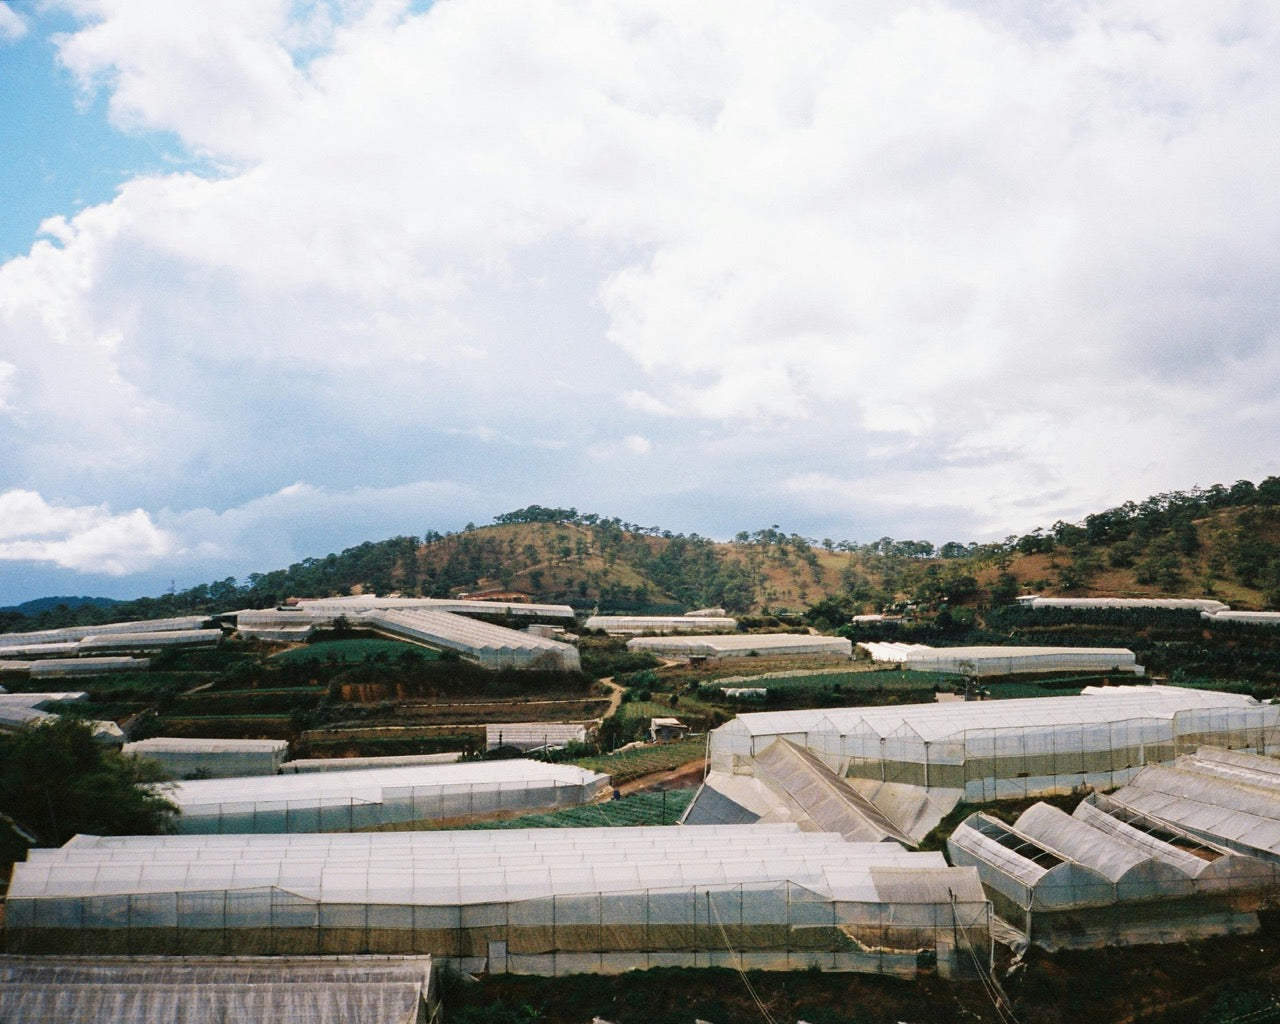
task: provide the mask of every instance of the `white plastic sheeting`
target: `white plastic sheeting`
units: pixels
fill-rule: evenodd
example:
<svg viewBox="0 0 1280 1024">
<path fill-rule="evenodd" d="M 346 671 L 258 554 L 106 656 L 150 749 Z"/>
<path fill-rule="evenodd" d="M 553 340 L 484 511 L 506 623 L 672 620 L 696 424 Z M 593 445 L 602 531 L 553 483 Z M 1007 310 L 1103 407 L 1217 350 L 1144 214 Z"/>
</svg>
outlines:
<svg viewBox="0 0 1280 1024">
<path fill-rule="evenodd" d="M 302 599 L 297 602 L 298 609 L 314 612 L 338 614 L 375 610 L 422 610 L 443 611 L 466 616 L 505 616 L 573 621 L 576 615 L 569 605 L 529 603 L 530 602 L 452 599 L 379 597 L 372 594 L 338 598 Z"/>
<path fill-rule="evenodd" d="M 577 650 L 571 645 L 521 630 L 509 629 L 439 608 L 438 604 L 477 604 L 481 602 L 433 602 L 405 599 L 395 604 L 359 602 L 354 598 L 336 608 L 320 602 L 300 606 L 298 610 L 245 611 L 237 613 L 237 628 L 242 636 L 273 640 L 305 640 L 316 626 L 331 627 L 341 614 L 352 627 L 370 629 L 399 638 L 457 652 L 489 668 L 518 667 L 545 667 L 575 670 L 581 666 Z"/>
<path fill-rule="evenodd" d="M 283 740 L 182 738 L 178 737 L 156 737 L 124 745 L 122 753 L 146 757 L 158 762 L 173 777 L 181 779 L 197 775 L 214 778 L 275 775 L 288 756 L 288 742 Z"/>
<path fill-rule="evenodd" d="M 1201 749 L 1178 758 L 1173 765 L 1151 765 L 1136 774 L 1130 784 L 1111 794 L 1095 797 L 1096 804 L 1113 816 L 1144 828 L 1172 828 L 1240 853 L 1280 866 L 1280 763 L 1273 758 L 1225 750 Z"/>
<path fill-rule="evenodd" d="M 576 647 L 523 631 L 509 629 L 449 612 L 422 610 L 394 610 L 364 613 L 352 621 L 391 635 L 418 641 L 472 658 L 485 667 L 554 668 L 576 671 L 581 665 Z"/>
<path fill-rule="evenodd" d="M 432 986 L 430 957 L 229 957 L 225 958 L 107 957 L 92 958 L 0 957 L 0 1019 L 7 1024 L 226 1024 L 232 1020 L 238 1024 L 426 1024 L 437 1019 L 439 1003 Z"/>
<path fill-rule="evenodd" d="M 180 807 L 179 831 L 186 834 L 281 833 L 353 830 L 422 819 L 440 819 L 587 803 L 607 787 L 609 777 L 574 766 L 522 760 L 509 760 L 226 779 L 197 780 L 176 784 L 166 794 Z"/>
<path fill-rule="evenodd" d="M 163 631 L 141 631 L 122 633 L 104 632 L 81 640 L 76 648 L 79 653 L 86 654 L 94 652 L 159 650 L 180 647 L 196 647 L 213 646 L 221 642 L 224 633 L 219 629 L 179 630 L 175 629 Z"/>
<path fill-rule="evenodd" d="M 1018 597 L 1018 602 L 1027 607 L 1036 608 L 1102 609 L 1111 608 L 1142 608 L 1210 612 L 1226 610 L 1229 606 L 1223 602 L 1213 599 L 1151 598 L 1102 598 L 1042 597 L 1034 595 Z"/>
<path fill-rule="evenodd" d="M 999 912 L 1046 948 L 1111 945 L 1118 942 L 1167 941 L 1258 930 L 1257 907 L 1280 887 L 1280 866 L 1236 853 L 1172 826 L 1162 829 L 1138 827 L 1103 811 L 1104 802 L 1083 802 L 1072 816 L 1047 804 L 1034 804 L 1011 826 L 981 813 L 972 815 L 957 828 L 947 843 L 952 863 L 976 867 Z"/>
<path fill-rule="evenodd" d="M 598 615 L 587 618 L 583 628 L 604 631 L 611 634 L 621 635 L 647 633 L 712 633 L 736 630 L 738 625 L 737 620 L 729 617 L 705 615 L 667 616 L 627 616 Z"/>
<path fill-rule="evenodd" d="M 51 719 L 57 717 L 48 711 L 50 705 L 62 702 L 78 702 L 88 700 L 88 693 L 81 691 L 62 692 L 18 693 L 0 693 L 0 729 L 16 729 L 28 724 Z"/>
<path fill-rule="evenodd" d="M 865 842 L 897 841 L 912 847 L 915 842 L 878 808 L 844 780 L 833 774 L 812 752 L 780 738 L 754 758 L 753 775 L 762 785 L 760 797 L 744 794 L 746 801 L 759 809 L 759 819 L 776 821 L 789 820 L 819 831 L 838 833 L 848 841 Z M 714 823 L 723 813 L 723 799 L 732 799 L 726 789 L 709 778 L 682 817 L 682 824 L 695 825 Z M 699 809 L 699 801 L 709 805 Z"/>
<path fill-rule="evenodd" d="M 392 755 L 369 757 L 331 758 L 311 758 L 288 761 L 279 769 L 286 774 L 299 774 L 338 771 L 351 771 L 375 768 L 386 768 L 449 764 L 460 761 L 464 755 L 460 752 L 419 755 Z"/>
<path fill-rule="evenodd" d="M 781 736 L 815 751 L 834 771 L 848 776 L 929 787 L 959 788 L 972 801 L 1031 796 L 1088 785 L 1106 789 L 1126 783 L 1144 764 L 1169 760 L 1204 743 L 1240 749 L 1270 749 L 1279 743 L 1280 707 L 1262 704 L 1247 696 L 1164 686 L 1088 687 L 1078 696 L 862 708 L 820 709 L 742 714 L 709 734 L 711 769 L 730 772 Z"/>
<path fill-rule="evenodd" d="M 28 671 L 31 678 L 70 678 L 118 672 L 145 671 L 149 666 L 150 660 L 146 658 L 130 657 L 105 657 L 81 657 L 65 659 L 51 659 L 31 662 Z"/>
<path fill-rule="evenodd" d="M 173 618 L 110 623 L 91 626 L 79 626 L 25 633 L 12 633 L 0 634 L 0 652 L 5 647 L 41 643 L 53 643 L 74 642 L 96 635 L 179 630 L 200 630 L 205 628 L 210 620 L 208 616 L 187 616 Z"/>
<path fill-rule="evenodd" d="M 983 676 L 1054 672 L 1120 672 L 1144 674 L 1131 650 L 1116 648 L 978 646 L 935 648 L 924 645 L 870 642 L 858 644 L 876 661 L 898 664 L 907 670 L 968 674 Z"/>
<path fill-rule="evenodd" d="M 942 975 L 976 962 L 990 966 L 989 907 L 973 868 L 949 868 L 940 853 L 908 853 L 894 844 L 845 843 L 839 836 L 782 826 L 450 831 L 280 836 L 78 837 L 59 850 L 38 850 L 16 867 L 7 900 L 6 939 L 12 952 L 325 953 L 427 953 L 456 960 L 467 969 L 554 974 L 671 965 L 793 968 L 806 967 L 913 975 L 921 955 L 935 960 Z"/>
<path fill-rule="evenodd" d="M 724 634 L 692 637 L 679 636 L 665 637 L 637 637 L 627 642 L 628 650 L 647 651 L 661 656 L 719 659 L 750 657 L 777 657 L 822 656 L 851 657 L 853 644 L 847 638 L 802 634 Z"/>
<path fill-rule="evenodd" d="M 1253 625 L 1280 625 L 1280 612 L 1274 611 L 1239 611 L 1227 610 L 1215 612 L 1202 612 L 1201 618 L 1213 623 L 1218 622 L 1237 623 Z"/>
<path fill-rule="evenodd" d="M 486 750 L 492 750 L 501 747 L 511 747 L 521 751 L 538 750 L 550 747 L 562 747 L 571 742 L 586 743 L 589 728 L 582 723 L 548 722 L 521 722 L 517 723 L 487 723 L 485 727 L 486 733 Z"/>
</svg>

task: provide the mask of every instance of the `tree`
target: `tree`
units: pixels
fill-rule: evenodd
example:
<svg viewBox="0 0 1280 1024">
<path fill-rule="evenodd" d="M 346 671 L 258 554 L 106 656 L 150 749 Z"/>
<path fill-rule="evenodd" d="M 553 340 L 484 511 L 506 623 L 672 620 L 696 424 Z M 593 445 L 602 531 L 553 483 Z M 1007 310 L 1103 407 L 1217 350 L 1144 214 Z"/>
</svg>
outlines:
<svg viewBox="0 0 1280 1024">
<path fill-rule="evenodd" d="M 157 834 L 172 831 L 179 809 L 151 784 L 162 781 L 163 774 L 155 762 L 128 757 L 97 744 L 87 723 L 69 718 L 59 718 L 28 726 L 12 734 L 0 736 L 0 810 L 36 838 L 39 846 L 59 846 L 78 833 L 100 835 Z"/>
</svg>

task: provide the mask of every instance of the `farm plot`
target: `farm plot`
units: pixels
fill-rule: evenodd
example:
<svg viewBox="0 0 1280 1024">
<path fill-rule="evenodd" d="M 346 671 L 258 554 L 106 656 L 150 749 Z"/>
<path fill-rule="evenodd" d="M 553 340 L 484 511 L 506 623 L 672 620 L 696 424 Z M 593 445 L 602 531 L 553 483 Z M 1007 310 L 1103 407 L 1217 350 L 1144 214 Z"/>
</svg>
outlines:
<svg viewBox="0 0 1280 1024">
<path fill-rule="evenodd" d="M 573 762 L 584 768 L 610 775 L 615 786 L 652 773 L 670 770 L 705 757 L 706 749 L 706 737 L 698 736 L 671 743 L 635 748 L 610 754 L 579 759 Z"/>
<path fill-rule="evenodd" d="M 675 824 L 696 793 L 696 789 L 676 789 L 663 792 L 648 792 L 633 794 L 616 800 L 565 809 L 544 814 L 527 815 L 500 821 L 481 822 L 463 826 L 469 829 L 529 828 L 626 827 Z"/>
</svg>

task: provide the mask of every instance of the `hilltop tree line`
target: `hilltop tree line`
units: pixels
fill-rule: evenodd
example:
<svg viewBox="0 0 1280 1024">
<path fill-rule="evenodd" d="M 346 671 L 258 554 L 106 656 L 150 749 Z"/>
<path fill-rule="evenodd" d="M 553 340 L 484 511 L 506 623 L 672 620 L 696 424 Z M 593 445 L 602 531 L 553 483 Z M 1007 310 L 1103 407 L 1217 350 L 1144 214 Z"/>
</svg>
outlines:
<svg viewBox="0 0 1280 1024">
<path fill-rule="evenodd" d="M 771 527 L 739 533 L 727 544 L 568 508 L 533 505 L 495 516 L 493 526 L 369 541 L 323 557 L 304 559 L 284 569 L 216 581 L 167 594 L 108 606 L 57 607 L 32 615 L 0 610 L 0 631 L 23 631 L 71 625 L 273 606 L 286 598 L 342 595 L 356 591 L 443 598 L 482 587 L 514 590 L 540 599 L 619 611 L 718 606 L 740 613 L 782 604 L 769 581 L 780 576 L 790 581 L 793 602 L 803 607 L 835 600 L 830 612 L 891 607 L 900 600 L 929 605 L 1008 602 L 1020 587 L 1009 567 L 1019 556 L 1048 555 L 1052 574 L 1037 582 L 1066 592 L 1083 591 L 1098 574 L 1114 568 L 1131 571 L 1136 582 L 1172 593 L 1187 588 L 1212 594 L 1216 583 L 1231 581 L 1260 592 L 1264 604 L 1280 608 L 1280 478 L 1270 476 L 1257 485 L 1249 481 L 1159 494 L 1084 517 L 986 544 L 882 538 L 866 543 L 806 537 Z"/>
</svg>

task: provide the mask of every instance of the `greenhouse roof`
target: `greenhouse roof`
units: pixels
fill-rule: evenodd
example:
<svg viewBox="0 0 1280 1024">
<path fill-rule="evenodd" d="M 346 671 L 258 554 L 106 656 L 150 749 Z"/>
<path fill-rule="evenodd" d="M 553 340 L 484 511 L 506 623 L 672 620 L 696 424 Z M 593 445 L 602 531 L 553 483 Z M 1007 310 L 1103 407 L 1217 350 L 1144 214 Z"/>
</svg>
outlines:
<svg viewBox="0 0 1280 1024">
<path fill-rule="evenodd" d="M 1089 725 L 1137 718 L 1170 719 L 1179 712 L 1193 709 L 1265 707 L 1249 696 L 1186 688 L 1154 685 L 1142 686 L 1088 687 L 1078 696 L 1027 698 L 992 701 L 908 704 L 904 705 L 748 713 L 740 715 L 712 733 L 712 741 L 721 730 L 758 736 L 832 732 L 839 734 L 868 730 L 884 737 L 908 729 L 927 741 L 941 740 L 973 730 L 1047 727 L 1062 724 Z"/>
<path fill-rule="evenodd" d="M 1098 802 L 1101 807 L 1110 810 L 1117 808 L 1145 819 L 1163 822 L 1231 849 L 1280 862 L 1280 784 L 1275 761 L 1264 756 L 1202 750 L 1192 755 L 1185 755 L 1170 765 L 1148 765 L 1126 786 Z"/>
<path fill-rule="evenodd" d="M 307 773 L 187 781 L 174 784 L 169 794 L 187 816 L 213 812 L 226 805 L 246 805 L 288 802 L 292 807 L 384 802 L 384 792 L 404 788 L 518 788 L 523 785 L 586 785 L 607 780 L 606 776 L 572 765 L 517 759 L 368 769 L 356 771 Z"/>
<path fill-rule="evenodd" d="M 375 610 L 358 615 L 354 622 L 371 626 L 388 633 L 477 654 L 483 659 L 484 654 L 522 653 L 526 655 L 549 654 L 572 663 L 575 668 L 578 658 L 577 650 L 570 645 L 531 633 L 510 629 L 450 612 L 430 610 Z"/>
<path fill-rule="evenodd" d="M 857 645 L 869 653 L 872 660 L 900 664 L 909 668 L 924 670 L 977 672 L 981 674 L 1011 674 L 1017 672 L 1125 669 L 1134 670 L 1136 660 L 1133 651 L 1122 648 L 1058 647 L 1000 645 L 945 647 L 889 642 L 864 642 Z"/>
<path fill-rule="evenodd" d="M 83 1024 L 94 1021 L 127 1024 L 269 1024 L 285 1021 L 295 1024 L 398 1024 L 426 1019 L 421 1006 L 433 999 L 430 957 L 107 957 L 93 958 L 0 956 L 0 1019 L 9 1024 Z"/>
<path fill-rule="evenodd" d="M 1024 606 L 1036 608 L 1140 608 L 1207 611 L 1226 610 L 1229 606 L 1223 602 L 1213 599 L 1141 598 L 1092 598 L 1046 597 L 1029 595 L 1018 599 Z"/>
<path fill-rule="evenodd" d="M 569 605 L 542 604 L 513 601 L 501 601 L 425 598 L 381 597 L 373 595 L 359 595 L 340 598 L 300 599 L 297 603 L 298 609 L 339 614 L 375 610 L 419 610 L 444 611 L 462 615 L 482 615 L 574 619 L 576 614 Z"/>
<path fill-rule="evenodd" d="M 795 883 L 832 900 L 880 903 L 891 890 L 898 902 L 929 902 L 948 889 L 966 903 L 985 900 L 975 871 L 948 867 L 941 853 L 911 853 L 892 843 L 847 843 L 834 834 L 800 831 L 793 825 L 603 828 L 228 836 L 78 837 L 58 850 L 33 850 L 27 862 L 15 866 L 9 900 L 163 893 L 281 889 L 307 900 L 354 903 L 395 902 L 402 905 L 463 905 L 510 902 L 561 895 Z"/>
<path fill-rule="evenodd" d="M 891 838 L 909 846 L 915 845 L 913 840 L 868 799 L 831 771 L 814 754 L 784 739 L 778 739 L 754 758 L 755 773 L 801 809 L 805 817 L 821 830 L 840 833 L 847 840 L 878 842 Z"/>
<path fill-rule="evenodd" d="M 770 634 L 749 634 L 736 633 L 703 635 L 694 637 L 641 637 L 628 641 L 628 648 L 662 650 L 679 648 L 693 650 L 702 650 L 713 655 L 718 653 L 757 650 L 764 652 L 776 651 L 781 652 L 803 648 L 818 648 L 836 650 L 846 654 L 851 653 L 852 645 L 846 638 L 805 634 L 774 633 Z"/>
<path fill-rule="evenodd" d="M 161 631 L 140 631 L 121 633 L 106 632 L 87 637 L 77 643 L 76 649 L 82 651 L 106 648 L 115 649 L 145 649 L 149 647 L 194 646 L 219 643 L 224 636 L 220 629 L 174 629 Z"/>
<path fill-rule="evenodd" d="M 713 632 L 717 630 L 733 630 L 737 628 L 737 620 L 729 617 L 708 615 L 650 616 L 594 615 L 585 620 L 584 628 L 604 630 L 611 633 L 666 632 Z"/>
<path fill-rule="evenodd" d="M 436 754 L 414 755 L 388 755 L 367 757 L 333 758 L 307 758 L 288 761 L 281 765 L 280 770 L 285 773 L 303 773 L 362 770 L 366 769 L 448 764 L 460 761 L 463 755 L 461 751 Z"/>
<path fill-rule="evenodd" d="M 91 636 L 137 632 L 153 632 L 177 630 L 202 630 L 210 621 L 209 616 L 186 616 L 175 618 L 108 623 L 90 626 L 80 626 L 26 633 L 14 633 L 0 634 L 0 648 L 15 645 L 23 645 L 35 643 L 76 641 Z"/>
<path fill-rule="evenodd" d="M 238 739 L 171 737 L 154 737 L 127 744 L 124 753 L 258 753 L 263 752 L 274 753 L 288 750 L 287 740 L 263 739 Z"/>
<path fill-rule="evenodd" d="M 1280 624 L 1280 612 L 1272 611 L 1241 611 L 1226 610 L 1217 612 L 1207 611 L 1203 612 L 1201 617 L 1212 622 L 1237 622 L 1249 624 L 1272 625 Z"/>
</svg>

